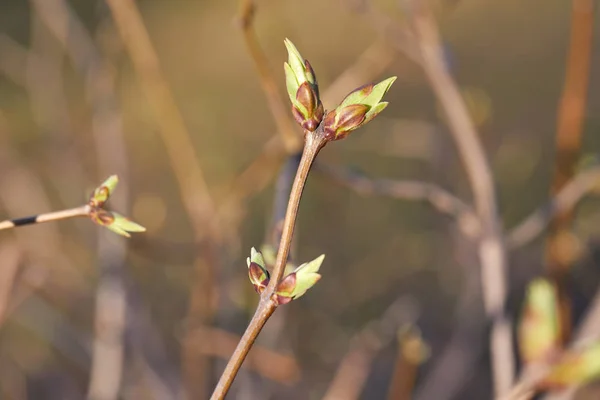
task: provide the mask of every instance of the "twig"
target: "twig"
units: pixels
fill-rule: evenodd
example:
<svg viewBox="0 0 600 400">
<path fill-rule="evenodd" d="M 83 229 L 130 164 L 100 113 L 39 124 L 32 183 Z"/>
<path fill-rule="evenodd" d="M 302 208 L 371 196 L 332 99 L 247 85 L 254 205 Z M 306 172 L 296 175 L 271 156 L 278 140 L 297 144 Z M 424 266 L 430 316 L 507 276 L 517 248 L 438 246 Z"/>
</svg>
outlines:
<svg viewBox="0 0 600 400">
<path fill-rule="evenodd" d="M 359 397 L 370 370 L 372 362 L 377 353 L 387 345 L 397 334 L 402 325 L 412 325 L 417 317 L 418 309 L 412 298 L 403 296 L 395 300 L 384 312 L 380 317 L 370 322 L 352 339 L 350 348 L 341 361 L 333 379 L 325 393 L 323 400 L 351 400 Z"/>
<path fill-rule="evenodd" d="M 112 201 L 121 209 L 126 209 L 128 195 L 126 146 L 123 139 L 121 119 L 114 87 L 114 77 L 102 58 L 87 30 L 65 0 L 31 0 L 39 17 L 62 45 L 80 74 L 84 77 L 86 93 L 93 110 L 92 131 L 95 142 L 100 174 L 107 175 L 112 172 L 117 172 L 124 184 L 119 196 Z M 126 250 L 123 242 L 109 239 L 110 233 L 103 230 L 99 232 L 97 247 L 100 261 L 99 282 L 96 289 L 95 320 L 95 334 L 88 392 L 88 398 L 116 399 L 119 395 L 125 360 L 124 338 L 127 302 L 126 291 L 123 276 L 123 269 Z"/>
<path fill-rule="evenodd" d="M 196 229 L 202 230 L 202 234 L 207 234 L 207 227 L 214 228 L 214 204 L 210 196 L 206 182 L 187 129 L 182 116 L 176 105 L 171 91 L 163 75 L 158 57 L 153 47 L 149 36 L 139 12 L 133 0 L 106 0 L 109 6 L 123 41 L 129 53 L 149 101 L 157 114 L 156 122 L 159 126 L 163 141 L 178 181 L 182 199 Z"/>
<path fill-rule="evenodd" d="M 240 0 L 240 14 L 239 19 L 245 42 L 247 48 L 258 72 L 263 90 L 267 99 L 270 110 L 286 150 L 289 154 L 299 151 L 302 145 L 301 139 L 290 119 L 288 110 L 285 106 L 279 93 L 277 85 L 274 79 L 267 59 L 260 46 L 253 28 L 256 6 L 254 0 Z"/>
<path fill-rule="evenodd" d="M 423 1 L 417 6 L 413 20 L 415 35 L 421 54 L 423 68 L 434 92 L 442 106 L 452 134 L 457 146 L 473 192 L 476 212 L 481 224 L 481 234 L 479 240 L 479 255 L 482 271 L 481 275 L 484 303 L 487 315 L 493 322 L 490 344 L 492 371 L 495 395 L 500 395 L 507 392 L 512 387 L 515 365 L 512 344 L 512 334 L 509 320 L 504 311 L 507 288 L 507 269 L 505 252 L 496 201 L 496 196 L 492 174 L 473 122 L 471 120 L 463 99 L 455 83 L 447 70 L 436 23 L 427 2 Z"/>
<path fill-rule="evenodd" d="M 33 118 L 44 139 L 44 151 L 47 156 L 46 169 L 46 174 L 52 177 L 52 181 L 63 204 L 68 204 L 75 198 L 79 198 L 81 189 L 84 185 L 86 174 L 83 161 L 77 150 L 72 120 L 67 97 L 65 91 L 65 61 L 64 52 L 67 45 L 56 39 L 53 30 L 47 28 L 47 22 L 34 11 L 31 20 L 31 48 L 28 53 L 26 69 L 27 81 L 26 89 L 29 96 Z M 112 169 L 101 171 L 107 176 L 115 172 L 120 176 L 124 176 L 123 171 Z M 106 125 L 110 125 L 113 119 L 102 116 L 100 120 Z M 112 151 L 108 152 L 109 156 L 120 153 L 117 146 L 111 146 Z M 96 82 L 103 82 L 99 79 L 85 79 L 87 83 L 92 85 Z M 110 142 L 110 135 L 102 135 L 103 140 Z M 99 124 L 93 124 L 92 132 L 97 132 Z M 72 24 L 72 29 L 77 31 L 78 24 Z"/>
<path fill-rule="evenodd" d="M 316 163 L 314 168 L 333 180 L 334 182 L 349 188 L 363 195 L 384 196 L 405 200 L 425 201 L 431 204 L 437 211 L 455 218 L 463 232 L 469 237 L 477 236 L 479 229 L 479 223 L 471 208 L 464 202 L 453 194 L 434 184 L 420 181 L 407 180 L 375 179 L 369 178 L 357 171 L 322 163 Z"/>
<path fill-rule="evenodd" d="M 11 241 L 7 243 L 3 243 L 0 247 L 0 258 L 2 261 L 2 268 L 0 271 L 0 327 L 6 319 L 6 318 L 9 307 L 20 267 L 21 261 L 21 252 L 14 241 Z"/>
<path fill-rule="evenodd" d="M 299 366 L 293 357 L 278 353 L 263 346 L 254 345 L 249 353 L 244 366 L 268 379 L 288 385 L 298 382 L 301 372 Z M 187 336 L 186 340 L 192 340 L 195 345 L 199 346 L 199 350 L 206 355 L 213 356 L 225 359 L 229 359 L 240 339 L 240 337 L 220 329 L 205 327 L 203 328 L 195 328 L 191 335 Z M 206 337 L 211 339 L 207 342 L 211 345 L 207 345 Z"/>
<path fill-rule="evenodd" d="M 497 400 L 527 400 L 532 399 L 536 392 L 536 387 L 551 371 L 551 365 L 547 364 L 533 366 L 534 368 L 525 371 L 522 377 L 506 395 Z"/>
<path fill-rule="evenodd" d="M 556 152 L 554 168 L 554 174 L 551 190 L 552 196 L 561 190 L 575 174 L 581 150 L 590 69 L 593 38 L 593 27 L 594 19 L 593 0 L 572 0 L 571 27 L 571 34 L 567 61 L 565 82 L 559 106 L 556 137 Z M 573 209 L 564 209 L 555 215 L 550 224 L 550 231 L 546 241 L 547 268 L 551 276 L 555 279 L 558 293 L 561 339 L 563 343 L 567 341 L 571 333 L 572 317 L 570 302 L 568 297 L 565 279 L 569 268 L 573 261 L 573 252 L 571 248 L 563 245 L 565 236 L 569 231 L 573 216 Z"/>
<path fill-rule="evenodd" d="M 32 56 L 25 48 L 5 34 L 0 34 L 0 72 L 15 83 L 22 86 L 27 86 L 27 78 L 25 73 L 27 64 Z"/>
<path fill-rule="evenodd" d="M 89 216 L 89 206 L 85 205 L 85 206 L 53 212 L 39 214 L 31 216 L 7 220 L 0 222 L 0 230 L 9 229 L 22 226 L 66 219 L 77 217 Z"/>
<path fill-rule="evenodd" d="M 312 133 L 307 132 L 305 136 L 305 144 L 299 166 L 290 195 L 280 243 L 276 260 L 268 286 L 262 294 L 256 311 L 246 330 L 228 363 L 212 395 L 211 400 L 223 399 L 227 393 L 242 363 L 264 325 L 277 307 L 275 296 L 276 289 L 283 276 L 288 258 L 301 197 L 311 166 L 320 150 L 327 142 L 320 127 Z"/>
<path fill-rule="evenodd" d="M 219 216 L 209 192 L 203 171 L 194 150 L 190 135 L 185 125 L 183 117 L 177 107 L 170 88 L 163 75 L 158 57 L 153 47 L 139 11 L 133 0 L 107 0 L 118 30 L 132 60 L 135 69 L 141 80 L 141 85 L 157 115 L 156 121 L 169 158 L 179 185 L 179 189 L 185 209 L 190 218 L 195 241 L 204 243 L 194 263 L 195 278 L 193 283 L 188 316 L 188 320 L 199 319 L 205 324 L 212 317 L 214 309 L 214 271 L 217 251 L 215 242 L 220 235 Z M 189 385 L 188 395 L 192 397 L 200 397 L 205 391 L 206 362 L 197 358 L 191 349 L 184 351 L 183 363 Z M 208 236 L 208 241 L 202 240 Z"/>
<path fill-rule="evenodd" d="M 429 351 L 428 346 L 424 343 L 419 331 L 409 326 L 408 329 L 398 334 L 398 346 L 395 366 L 388 392 L 387 400 L 409 400 L 413 398 L 413 392 L 417 377 L 419 366 L 427 359 Z"/>
<path fill-rule="evenodd" d="M 581 198 L 600 185 L 600 167 L 593 167 L 583 171 L 578 174 L 559 191 L 554 198 L 533 213 L 520 223 L 507 234 L 506 241 L 506 245 L 511 249 L 522 247 L 539 235 L 550 222 L 554 215 L 573 208 Z"/>
</svg>

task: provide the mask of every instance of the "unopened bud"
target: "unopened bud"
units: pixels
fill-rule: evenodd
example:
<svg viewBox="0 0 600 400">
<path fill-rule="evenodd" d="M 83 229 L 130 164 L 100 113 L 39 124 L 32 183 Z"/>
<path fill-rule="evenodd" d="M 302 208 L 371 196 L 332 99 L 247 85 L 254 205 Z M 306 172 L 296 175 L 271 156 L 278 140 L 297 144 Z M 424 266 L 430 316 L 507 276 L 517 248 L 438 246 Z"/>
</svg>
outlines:
<svg viewBox="0 0 600 400">
<path fill-rule="evenodd" d="M 292 42 L 287 39 L 284 42 L 288 52 L 288 62 L 284 63 L 284 70 L 286 78 L 286 85 L 289 97 L 292 104 L 292 112 L 295 120 L 305 129 L 309 131 L 315 131 L 323 117 L 324 111 L 319 96 L 318 86 L 315 74 L 309 62 L 302 57 Z"/>
</svg>

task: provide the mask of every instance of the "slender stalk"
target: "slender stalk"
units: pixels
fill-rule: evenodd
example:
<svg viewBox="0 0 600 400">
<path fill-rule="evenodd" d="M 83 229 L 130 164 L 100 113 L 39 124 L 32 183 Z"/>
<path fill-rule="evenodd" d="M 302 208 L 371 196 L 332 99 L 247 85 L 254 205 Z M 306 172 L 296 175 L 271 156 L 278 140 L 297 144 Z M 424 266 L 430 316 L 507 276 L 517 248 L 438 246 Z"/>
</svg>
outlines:
<svg viewBox="0 0 600 400">
<path fill-rule="evenodd" d="M 427 2 L 423 2 L 414 20 L 415 33 L 422 59 L 422 66 L 433 90 L 445 113 L 449 127 L 461 157 L 473 194 L 476 212 L 481 222 L 481 229 L 478 254 L 481 267 L 481 282 L 484 306 L 487 315 L 493 322 L 490 337 L 491 367 L 495 396 L 503 395 L 512 387 L 515 373 L 515 362 L 513 353 L 511 323 L 504 309 L 507 292 L 507 262 L 492 173 L 481 142 L 456 84 L 447 69 L 443 56 L 438 29 L 431 10 L 426 6 Z"/>
<path fill-rule="evenodd" d="M 263 293 L 254 315 L 228 363 L 212 395 L 210 400 L 219 400 L 225 397 L 242 364 L 258 335 L 267 321 L 274 312 L 278 305 L 274 297 L 277 287 L 284 273 L 292 241 L 300 200 L 310 169 L 319 151 L 327 142 L 319 128 L 314 132 L 307 132 L 305 138 L 305 144 L 300 162 L 291 191 L 281 237 L 278 254 L 269 284 Z"/>
<path fill-rule="evenodd" d="M 558 112 L 556 139 L 556 152 L 554 166 L 554 174 L 551 187 L 551 194 L 555 195 L 564 188 L 575 175 L 581 151 L 586 110 L 594 32 L 594 0 L 572 0 L 571 25 L 571 35 L 565 75 L 565 81 Z M 572 246 L 565 246 L 564 238 L 569 236 L 574 214 L 573 208 L 567 208 L 556 214 L 550 224 L 549 234 L 546 240 L 546 257 L 548 274 L 555 279 L 558 291 L 561 340 L 563 345 L 567 343 L 571 334 L 573 317 L 568 293 L 567 274 L 574 261 L 577 253 Z"/>
<path fill-rule="evenodd" d="M 0 230 L 10 229 L 21 226 L 41 223 L 72 218 L 76 217 L 87 216 L 89 213 L 89 205 L 86 205 L 75 208 L 41 214 L 26 217 L 7 220 L 0 222 Z"/>
</svg>

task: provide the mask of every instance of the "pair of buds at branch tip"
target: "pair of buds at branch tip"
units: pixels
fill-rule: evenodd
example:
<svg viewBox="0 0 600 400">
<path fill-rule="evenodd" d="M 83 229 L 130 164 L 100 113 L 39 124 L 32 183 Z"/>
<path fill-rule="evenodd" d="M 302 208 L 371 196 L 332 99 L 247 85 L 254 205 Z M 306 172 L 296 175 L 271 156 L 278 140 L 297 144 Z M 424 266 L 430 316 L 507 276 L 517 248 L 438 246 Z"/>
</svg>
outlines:
<svg viewBox="0 0 600 400">
<path fill-rule="evenodd" d="M 396 79 L 396 77 L 389 78 L 377 84 L 368 84 L 358 88 L 348 94 L 340 104 L 333 110 L 325 113 L 319 94 L 318 86 L 315 74 L 308 60 L 304 59 L 289 39 L 284 40 L 288 53 L 288 61 L 284 63 L 287 91 L 292 104 L 292 113 L 295 119 L 306 131 L 313 132 L 322 124 L 325 137 L 330 141 L 343 139 L 352 131 L 364 125 L 384 110 L 389 103 L 380 101 Z"/>
<path fill-rule="evenodd" d="M 326 255 L 322 255 L 307 263 L 302 264 L 287 275 L 280 281 L 276 289 L 275 298 L 278 305 L 285 304 L 300 297 L 320 280 L 321 276 L 318 272 L 321 265 Z M 261 294 L 266 288 L 270 280 L 270 275 L 267 269 L 262 253 L 253 248 L 251 248 L 251 255 L 247 260 L 249 278 L 257 293 Z"/>
<path fill-rule="evenodd" d="M 550 365 L 550 373 L 536 385 L 538 389 L 563 389 L 570 386 L 583 384 L 600 376 L 600 343 L 597 339 L 589 343 L 585 343 L 570 350 L 563 351 L 562 336 L 559 314 L 559 302 L 556 289 L 553 283 L 544 278 L 537 278 L 528 287 L 521 319 L 518 329 L 518 341 L 521 358 L 526 366 L 537 365 Z"/>
<path fill-rule="evenodd" d="M 109 211 L 103 208 L 104 205 L 116 188 L 118 181 L 117 175 L 112 175 L 94 190 L 87 204 L 89 210 L 88 214 L 91 220 L 97 224 L 106 228 L 118 234 L 126 237 L 130 237 L 129 232 L 144 232 L 146 228 L 115 212 Z"/>
</svg>

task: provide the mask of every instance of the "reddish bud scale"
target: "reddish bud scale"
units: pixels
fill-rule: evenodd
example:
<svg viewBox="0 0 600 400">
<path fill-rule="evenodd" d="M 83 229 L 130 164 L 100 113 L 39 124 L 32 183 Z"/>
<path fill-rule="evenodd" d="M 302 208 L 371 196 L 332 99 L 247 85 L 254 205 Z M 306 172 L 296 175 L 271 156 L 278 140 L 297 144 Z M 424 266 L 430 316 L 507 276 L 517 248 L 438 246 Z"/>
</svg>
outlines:
<svg viewBox="0 0 600 400">
<path fill-rule="evenodd" d="M 262 294 L 266 288 L 268 284 L 268 280 L 266 284 L 253 284 L 254 289 L 257 294 Z"/>
<path fill-rule="evenodd" d="M 307 59 L 305 59 L 304 62 L 306 70 L 306 76 L 307 78 L 311 83 L 315 92 L 317 98 L 319 98 L 319 93 L 318 86 L 315 73 L 311 65 Z"/>
<path fill-rule="evenodd" d="M 370 108 L 369 106 L 362 104 L 354 104 L 344 107 L 338 111 L 333 111 L 328 114 L 323 122 L 325 135 L 330 140 L 339 140 L 344 138 L 348 135 L 350 131 L 357 129 L 364 121 L 366 115 Z"/>
<path fill-rule="evenodd" d="M 336 133 L 334 128 L 335 118 L 336 114 L 334 109 L 333 111 L 328 112 L 322 122 L 324 135 L 327 140 L 330 141 L 336 140 L 335 135 L 336 137 Z"/>
<path fill-rule="evenodd" d="M 98 224 L 103 225 L 109 225 L 113 223 L 115 219 L 112 213 L 103 209 L 96 209 L 91 211 L 90 215 Z"/>
<path fill-rule="evenodd" d="M 306 109 L 307 113 L 306 118 L 309 118 L 313 116 L 316 106 L 318 100 L 315 93 L 312 88 L 309 82 L 305 82 L 301 84 L 296 93 L 296 100 Z"/>
<path fill-rule="evenodd" d="M 307 130 L 312 132 L 318 127 L 323 117 L 324 111 L 323 106 L 318 97 L 318 92 L 315 85 L 313 85 L 306 81 L 300 85 L 296 93 L 297 106 L 292 106 L 292 113 L 297 123 Z"/>
<path fill-rule="evenodd" d="M 292 299 L 293 298 L 279 295 L 276 295 L 276 300 L 278 305 L 283 305 L 288 303 L 292 301 Z"/>
<path fill-rule="evenodd" d="M 296 273 L 291 273 L 283 278 L 279 283 L 276 290 L 277 294 L 286 297 L 290 297 L 294 290 L 296 286 Z"/>
</svg>

